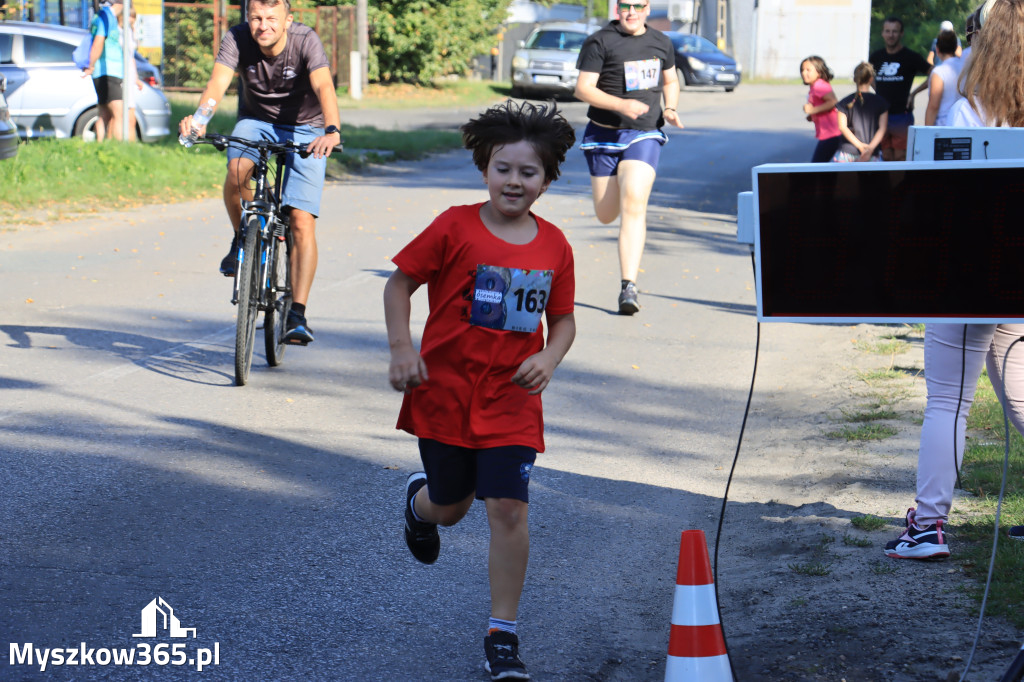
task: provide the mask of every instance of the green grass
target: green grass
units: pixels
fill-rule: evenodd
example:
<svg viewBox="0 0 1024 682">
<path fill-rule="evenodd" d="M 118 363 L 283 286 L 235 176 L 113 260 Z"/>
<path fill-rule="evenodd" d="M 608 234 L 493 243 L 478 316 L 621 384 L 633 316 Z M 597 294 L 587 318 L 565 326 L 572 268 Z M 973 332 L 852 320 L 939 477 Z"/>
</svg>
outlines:
<svg viewBox="0 0 1024 682">
<path fill-rule="evenodd" d="M 876 531 L 888 525 L 886 520 L 870 514 L 866 515 L 858 516 L 851 518 L 851 524 L 856 528 L 866 531 Z"/>
<path fill-rule="evenodd" d="M 801 575 L 819 577 L 829 575 L 831 571 L 830 564 L 819 560 L 814 561 L 788 564 L 788 567 L 793 571 Z"/>
<path fill-rule="evenodd" d="M 987 378 L 984 374 L 979 382 L 968 423 L 969 438 L 961 474 L 964 489 L 976 496 L 956 503 L 951 524 L 955 533 L 951 549 L 953 558 L 963 564 L 964 572 L 975 580 L 968 591 L 980 602 L 991 554 L 995 513 L 1001 484 L 1004 456 L 1004 426 L 1002 410 Z M 1018 628 L 1024 628 L 1024 571 L 1019 570 L 1024 563 L 1024 543 L 1008 539 L 1005 533 L 1008 526 L 1024 524 L 1024 442 L 1011 424 L 1009 467 L 1000 521 L 1000 534 L 992 586 L 986 608 L 986 615 L 1005 617 Z"/>
<path fill-rule="evenodd" d="M 339 106 L 342 110 L 342 121 L 345 109 L 405 109 L 459 107 L 483 107 L 502 100 L 511 96 L 511 86 L 506 83 L 483 80 L 454 79 L 450 80 L 441 79 L 432 86 L 417 86 L 408 84 L 370 85 L 364 91 L 362 100 L 355 100 L 345 95 L 339 96 Z"/>
<path fill-rule="evenodd" d="M 896 435 L 898 432 L 896 428 L 888 425 L 880 424 L 866 423 L 856 427 L 844 426 L 838 430 L 826 433 L 826 436 L 830 438 L 839 439 L 850 441 L 857 441 L 880 440 Z"/>
<path fill-rule="evenodd" d="M 843 544 L 848 546 L 863 547 L 868 547 L 874 544 L 870 539 L 853 536 L 848 534 L 844 534 L 843 539 Z"/>
<path fill-rule="evenodd" d="M 873 406 L 868 409 L 863 411 L 841 410 L 844 420 L 848 422 L 861 423 L 882 420 L 896 419 L 898 415 L 894 410 L 888 409 L 882 409 Z"/>
<path fill-rule="evenodd" d="M 206 145 L 185 149 L 178 144 L 177 135 L 173 134 L 154 144 L 85 143 L 78 139 L 62 140 L 36 140 L 22 144 L 17 156 L 0 164 L 0 185 L 6 190 L 0 198 L 0 224 L 35 223 L 86 213 L 158 203 L 169 203 L 220 196 L 225 172 L 225 155 Z M 348 154 L 332 155 L 328 165 L 328 177 L 338 178 L 370 161 L 415 160 L 428 154 L 460 147 L 462 137 L 455 131 L 380 131 L 374 128 L 342 125 L 342 134 Z M 211 131 L 230 133 L 235 120 L 234 103 L 226 101 L 208 126 Z M 170 97 L 172 108 L 172 125 L 194 110 L 196 96 L 175 94 Z"/>
<path fill-rule="evenodd" d="M 907 352 L 910 348 L 910 344 L 904 340 L 899 338 L 883 338 L 883 340 L 869 343 L 858 341 L 856 346 L 859 350 L 876 354 L 891 355 L 901 354 Z"/>
</svg>

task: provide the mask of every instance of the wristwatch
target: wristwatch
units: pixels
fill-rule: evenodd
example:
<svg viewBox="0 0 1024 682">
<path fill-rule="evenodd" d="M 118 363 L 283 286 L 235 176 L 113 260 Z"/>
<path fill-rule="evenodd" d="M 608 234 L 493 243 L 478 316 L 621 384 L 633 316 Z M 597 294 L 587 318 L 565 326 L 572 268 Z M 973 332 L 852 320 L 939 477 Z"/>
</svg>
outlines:
<svg viewBox="0 0 1024 682">
<path fill-rule="evenodd" d="M 338 133 L 340 136 L 340 131 L 339 127 L 334 125 L 330 125 L 325 128 L 325 135 L 327 134 Z"/>
</svg>

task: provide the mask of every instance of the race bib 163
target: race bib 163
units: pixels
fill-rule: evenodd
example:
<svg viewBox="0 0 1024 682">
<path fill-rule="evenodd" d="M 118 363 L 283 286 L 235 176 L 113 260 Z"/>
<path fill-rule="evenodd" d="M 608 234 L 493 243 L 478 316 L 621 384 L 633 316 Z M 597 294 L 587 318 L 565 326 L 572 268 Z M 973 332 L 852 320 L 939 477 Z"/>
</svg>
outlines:
<svg viewBox="0 0 1024 682">
<path fill-rule="evenodd" d="M 470 317 L 470 324 L 494 329 L 532 333 L 536 331 L 550 296 L 553 274 L 553 270 L 528 270 L 485 265 L 477 266 Z"/>
</svg>

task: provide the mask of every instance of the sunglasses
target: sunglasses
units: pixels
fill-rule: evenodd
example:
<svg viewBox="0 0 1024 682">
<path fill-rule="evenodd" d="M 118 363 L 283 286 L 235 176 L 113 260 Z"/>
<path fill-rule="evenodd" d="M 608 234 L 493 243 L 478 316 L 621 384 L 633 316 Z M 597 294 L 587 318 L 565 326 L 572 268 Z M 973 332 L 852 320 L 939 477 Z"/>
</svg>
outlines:
<svg viewBox="0 0 1024 682">
<path fill-rule="evenodd" d="M 647 3 L 619 3 L 618 8 L 620 13 L 627 13 L 631 10 L 638 14 L 644 10 L 647 6 Z"/>
</svg>

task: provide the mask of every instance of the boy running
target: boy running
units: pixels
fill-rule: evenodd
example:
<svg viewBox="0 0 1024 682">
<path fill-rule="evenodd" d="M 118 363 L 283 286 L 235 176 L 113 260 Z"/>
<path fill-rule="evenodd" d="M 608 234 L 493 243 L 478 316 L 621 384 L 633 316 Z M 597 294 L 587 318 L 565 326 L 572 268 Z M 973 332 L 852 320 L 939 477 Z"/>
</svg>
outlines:
<svg viewBox="0 0 1024 682">
<path fill-rule="evenodd" d="M 493 680 L 530 679 L 518 652 L 517 613 L 529 555 L 528 482 L 537 453 L 544 451 L 541 394 L 575 338 L 573 250 L 559 228 L 529 212 L 532 205 L 560 173 L 559 166 L 576 140 L 572 127 L 555 109 L 509 102 L 491 108 L 462 127 L 463 139 L 488 188 L 489 202 L 451 208 L 440 215 L 393 259 L 398 269 L 390 276 L 384 291 L 385 317 L 391 353 L 389 380 L 394 389 L 405 392 L 397 427 L 417 436 L 424 471 L 412 474 L 407 481 L 404 507 L 406 543 L 416 560 L 429 564 L 437 560 L 441 544 L 436 525 L 453 526 L 466 515 L 475 499 L 484 499 L 490 530 L 489 564 L 491 616 L 484 642 L 487 670 Z M 411 295 L 425 282 L 430 310 L 418 353 L 410 333 Z M 546 345 L 542 317 L 548 324 Z"/>
</svg>

